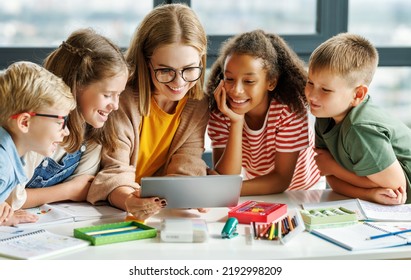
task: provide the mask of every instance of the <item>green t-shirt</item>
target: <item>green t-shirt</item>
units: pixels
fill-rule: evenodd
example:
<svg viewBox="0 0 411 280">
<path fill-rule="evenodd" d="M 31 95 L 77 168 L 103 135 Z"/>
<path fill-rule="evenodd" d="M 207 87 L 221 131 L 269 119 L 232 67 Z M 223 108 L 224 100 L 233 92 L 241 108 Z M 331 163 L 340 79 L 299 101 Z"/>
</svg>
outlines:
<svg viewBox="0 0 411 280">
<path fill-rule="evenodd" d="M 411 179 L 411 129 L 387 112 L 376 106 L 372 102 L 368 95 L 362 103 L 350 111 L 341 123 L 335 125 L 332 118 L 317 118 L 315 123 L 316 143 L 316 147 L 328 149 L 336 161 L 346 169 L 360 176 L 368 176 L 379 172 L 389 167 L 397 158 L 400 163 L 406 176 L 408 188 L 407 189 L 407 203 L 411 203 L 410 181 Z"/>
</svg>

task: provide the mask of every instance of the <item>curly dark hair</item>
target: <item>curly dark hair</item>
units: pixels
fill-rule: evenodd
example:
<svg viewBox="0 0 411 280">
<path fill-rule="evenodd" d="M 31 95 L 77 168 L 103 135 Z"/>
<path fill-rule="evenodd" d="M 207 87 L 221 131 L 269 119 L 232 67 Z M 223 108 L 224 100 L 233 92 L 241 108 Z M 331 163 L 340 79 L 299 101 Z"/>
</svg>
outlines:
<svg viewBox="0 0 411 280">
<path fill-rule="evenodd" d="M 206 87 L 206 92 L 210 98 L 210 110 L 216 110 L 217 108 L 213 94 L 221 79 L 223 79 L 224 67 L 224 63 L 227 57 L 232 54 L 245 54 L 253 57 L 262 59 L 264 68 L 267 72 L 267 80 L 277 79 L 277 85 L 273 90 L 268 92 L 269 96 L 284 104 L 289 106 L 292 111 L 298 114 L 306 113 L 306 109 L 307 101 L 304 93 L 304 89 L 307 79 L 307 74 L 304 63 L 280 36 L 273 34 L 268 34 L 261 30 L 252 31 L 240 34 L 229 39 L 223 44 L 218 58 L 212 66 L 210 72 Z"/>
</svg>

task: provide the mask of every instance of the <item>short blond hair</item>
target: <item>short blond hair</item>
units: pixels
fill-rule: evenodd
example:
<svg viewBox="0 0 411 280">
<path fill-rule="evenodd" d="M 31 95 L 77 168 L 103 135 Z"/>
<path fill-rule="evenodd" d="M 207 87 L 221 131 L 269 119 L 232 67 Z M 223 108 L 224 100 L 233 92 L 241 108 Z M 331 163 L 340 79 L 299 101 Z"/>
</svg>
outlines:
<svg viewBox="0 0 411 280">
<path fill-rule="evenodd" d="M 338 75 L 345 79 L 351 84 L 360 83 L 364 84 L 368 86 L 372 80 L 376 69 L 377 69 L 379 57 L 376 48 L 368 40 L 361 36 L 348 33 L 342 33 L 330 38 L 315 49 L 309 60 L 309 67 L 310 71 L 314 72 L 318 70 L 327 70 L 334 74 Z"/>
<path fill-rule="evenodd" d="M 25 61 L 12 63 L 7 69 L 0 71 L 0 125 L 3 126 L 7 123 L 8 119 L 13 115 L 25 112 L 35 112 L 56 105 L 63 110 L 73 110 L 76 105 L 75 101 L 69 87 L 64 83 L 62 79 L 56 76 L 44 68 L 34 63 Z"/>
</svg>

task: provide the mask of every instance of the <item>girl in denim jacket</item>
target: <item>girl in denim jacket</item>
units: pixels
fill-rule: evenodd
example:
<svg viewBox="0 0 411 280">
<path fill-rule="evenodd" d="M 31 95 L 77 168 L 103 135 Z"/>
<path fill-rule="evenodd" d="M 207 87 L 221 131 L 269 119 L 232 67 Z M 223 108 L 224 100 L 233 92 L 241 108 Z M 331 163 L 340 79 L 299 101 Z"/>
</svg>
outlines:
<svg viewBox="0 0 411 280">
<path fill-rule="evenodd" d="M 65 138 L 53 156 L 44 158 L 32 153 L 26 156 L 26 164 L 27 174 L 34 174 L 26 185 L 27 199 L 24 207 L 32 207 L 47 203 L 66 200 L 79 201 L 85 201 L 90 183 L 99 169 L 101 145 L 116 149 L 114 128 L 109 114 L 118 109 L 119 97 L 125 87 L 129 73 L 127 64 L 120 49 L 110 40 L 90 29 L 81 29 L 74 32 L 54 51 L 46 58 L 44 64 L 45 68 L 63 79 L 70 88 L 77 102 L 77 108 L 69 114 L 68 127 L 71 133 Z"/>
</svg>

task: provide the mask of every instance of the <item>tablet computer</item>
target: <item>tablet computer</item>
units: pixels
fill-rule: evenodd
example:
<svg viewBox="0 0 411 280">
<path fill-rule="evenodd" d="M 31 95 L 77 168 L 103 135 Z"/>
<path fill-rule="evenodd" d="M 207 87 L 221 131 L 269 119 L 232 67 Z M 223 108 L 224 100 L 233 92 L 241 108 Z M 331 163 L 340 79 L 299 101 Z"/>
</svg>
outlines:
<svg viewBox="0 0 411 280">
<path fill-rule="evenodd" d="M 232 207 L 237 205 L 239 200 L 242 183 L 242 177 L 239 175 L 210 175 L 206 176 L 176 176 L 154 177 L 143 177 L 141 180 L 141 197 L 157 197 L 167 199 L 167 204 L 166 208 L 200 208 L 223 207 Z"/>
</svg>

